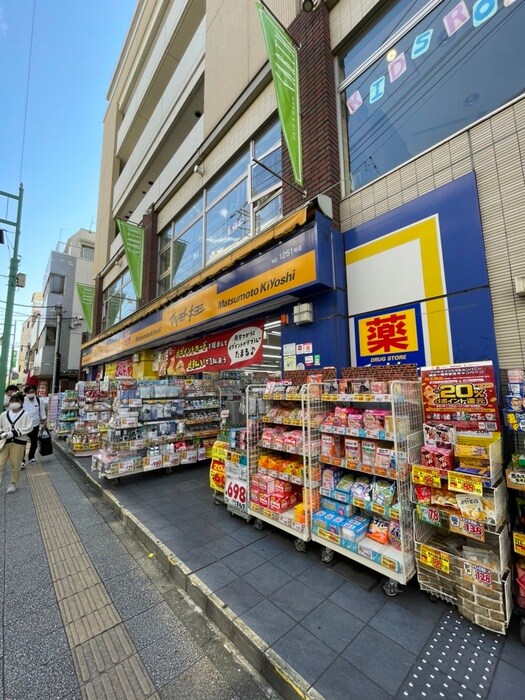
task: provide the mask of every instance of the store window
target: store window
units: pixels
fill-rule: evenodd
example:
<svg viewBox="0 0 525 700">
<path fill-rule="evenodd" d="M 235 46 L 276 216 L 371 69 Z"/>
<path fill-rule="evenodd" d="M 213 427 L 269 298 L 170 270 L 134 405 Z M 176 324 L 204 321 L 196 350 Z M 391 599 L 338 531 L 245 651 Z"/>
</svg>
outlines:
<svg viewBox="0 0 525 700">
<path fill-rule="evenodd" d="M 65 277 L 61 275 L 55 274 L 50 274 L 49 279 L 49 292 L 55 294 L 63 294 L 64 292 Z"/>
<path fill-rule="evenodd" d="M 207 265 L 239 246 L 247 239 L 260 233 L 282 217 L 281 148 L 281 132 L 279 122 L 275 122 L 254 139 L 240 156 L 222 172 L 197 199 L 159 234 L 159 278 L 157 290 L 159 295 L 180 284 L 200 271 Z M 258 164 L 263 163 L 269 170 Z"/>
<path fill-rule="evenodd" d="M 118 322 L 132 314 L 137 308 L 137 300 L 129 271 L 127 269 L 123 274 L 116 279 L 103 293 L 103 305 L 102 326 L 103 330 L 110 328 Z"/>
<path fill-rule="evenodd" d="M 525 3 L 511 0 L 447 0 L 426 2 L 400 0 L 390 4 L 341 57 L 341 67 L 344 77 L 339 89 L 346 114 L 346 138 L 351 188 L 359 188 L 485 116 L 521 94 L 525 88 L 523 38 L 525 30 Z"/>
</svg>

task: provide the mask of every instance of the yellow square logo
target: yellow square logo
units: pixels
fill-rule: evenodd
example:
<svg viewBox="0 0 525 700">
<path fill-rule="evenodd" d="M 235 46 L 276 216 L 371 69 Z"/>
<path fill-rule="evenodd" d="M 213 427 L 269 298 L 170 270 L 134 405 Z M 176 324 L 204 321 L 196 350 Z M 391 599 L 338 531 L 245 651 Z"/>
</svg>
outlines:
<svg viewBox="0 0 525 700">
<path fill-rule="evenodd" d="M 396 353 L 405 353 L 418 351 L 419 347 L 418 340 L 415 309 L 403 309 L 405 310 L 391 312 L 386 314 L 368 317 L 358 320 L 360 356 L 372 356 Z"/>
</svg>

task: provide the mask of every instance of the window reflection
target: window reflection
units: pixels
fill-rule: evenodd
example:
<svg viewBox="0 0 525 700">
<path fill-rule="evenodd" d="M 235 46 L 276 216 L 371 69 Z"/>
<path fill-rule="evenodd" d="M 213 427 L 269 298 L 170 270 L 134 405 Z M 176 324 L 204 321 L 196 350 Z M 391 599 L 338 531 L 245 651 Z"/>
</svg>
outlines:
<svg viewBox="0 0 525 700">
<path fill-rule="evenodd" d="M 525 85 L 523 70 L 524 58 L 525 4 L 516 2 L 508 6 L 491 0 L 476 6 L 470 1 L 463 3 L 459 11 L 457 0 L 445 0 L 399 40 L 396 45 L 367 69 L 343 91 L 347 112 L 347 131 L 352 189 L 359 188 L 486 115 L 522 93 Z"/>
<path fill-rule="evenodd" d="M 206 264 L 213 258 L 223 254 L 240 243 L 242 239 L 250 234 L 249 209 L 248 205 L 246 180 L 243 180 L 214 206 L 208 212 L 206 218 Z"/>
</svg>

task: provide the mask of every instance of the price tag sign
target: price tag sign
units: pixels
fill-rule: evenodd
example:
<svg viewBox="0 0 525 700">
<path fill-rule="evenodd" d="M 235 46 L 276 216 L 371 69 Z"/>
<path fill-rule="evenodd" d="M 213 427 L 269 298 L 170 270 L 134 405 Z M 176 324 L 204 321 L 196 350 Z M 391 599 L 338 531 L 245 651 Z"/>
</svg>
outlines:
<svg viewBox="0 0 525 700">
<path fill-rule="evenodd" d="M 492 572 L 485 567 L 465 561 L 463 563 L 463 578 L 475 584 L 490 587 L 492 586 Z"/>
<path fill-rule="evenodd" d="M 452 491 L 470 494 L 483 495 L 483 483 L 481 479 L 475 476 L 458 472 L 448 471 L 448 488 Z"/>
<path fill-rule="evenodd" d="M 514 550 L 517 554 L 525 556 L 525 534 L 523 533 L 513 532 L 513 536 Z"/>
<path fill-rule="evenodd" d="M 353 505 L 358 508 L 366 508 L 366 503 L 364 500 L 364 499 L 357 498 L 353 498 Z"/>
<path fill-rule="evenodd" d="M 485 530 L 484 525 L 473 520 L 454 515 L 450 515 L 449 528 L 451 532 L 455 532 L 475 540 L 483 542 L 485 541 Z"/>
<path fill-rule="evenodd" d="M 418 504 L 416 508 L 418 517 L 422 522 L 436 526 L 441 526 L 441 518 L 440 511 L 435 508 L 420 504 Z"/>
<path fill-rule="evenodd" d="M 224 497 L 225 503 L 239 510 L 246 511 L 246 501 L 247 497 L 246 488 L 246 483 L 240 480 L 227 477 L 224 489 Z"/>
<path fill-rule="evenodd" d="M 439 470 L 417 465 L 412 465 L 412 480 L 414 484 L 423 485 L 431 487 L 440 488 L 441 486 L 441 479 Z"/>
<path fill-rule="evenodd" d="M 419 562 L 448 575 L 450 571 L 450 556 L 446 553 L 425 545 L 421 545 L 420 553 Z"/>
</svg>

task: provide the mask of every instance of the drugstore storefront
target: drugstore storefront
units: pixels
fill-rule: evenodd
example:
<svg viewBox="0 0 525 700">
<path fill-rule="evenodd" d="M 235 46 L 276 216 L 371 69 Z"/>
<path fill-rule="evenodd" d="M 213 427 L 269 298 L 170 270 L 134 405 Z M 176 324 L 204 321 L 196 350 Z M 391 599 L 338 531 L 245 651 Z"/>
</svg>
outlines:
<svg viewBox="0 0 525 700">
<path fill-rule="evenodd" d="M 130 325 L 108 337 L 93 341 L 82 349 L 82 366 L 89 371 L 91 378 L 102 375 L 104 366 L 113 364 L 122 358 L 132 358 L 133 375 L 141 379 L 153 371 L 148 351 L 191 344 L 197 348 L 207 347 L 206 342 L 221 330 L 251 328 L 260 328 L 269 317 L 278 318 L 280 322 L 281 357 L 280 370 L 309 369 L 324 366 L 345 367 L 348 363 L 348 338 L 342 238 L 334 229 L 331 220 L 316 210 L 314 219 L 275 246 L 244 260 L 228 272 L 218 276 L 211 282 L 164 306 L 160 300 L 157 308 L 136 322 L 130 317 Z M 252 344 L 242 345 L 240 358 L 232 350 L 218 360 L 214 352 L 207 353 L 209 365 L 203 362 L 198 370 L 236 369 L 244 365 L 261 349 Z"/>
</svg>

